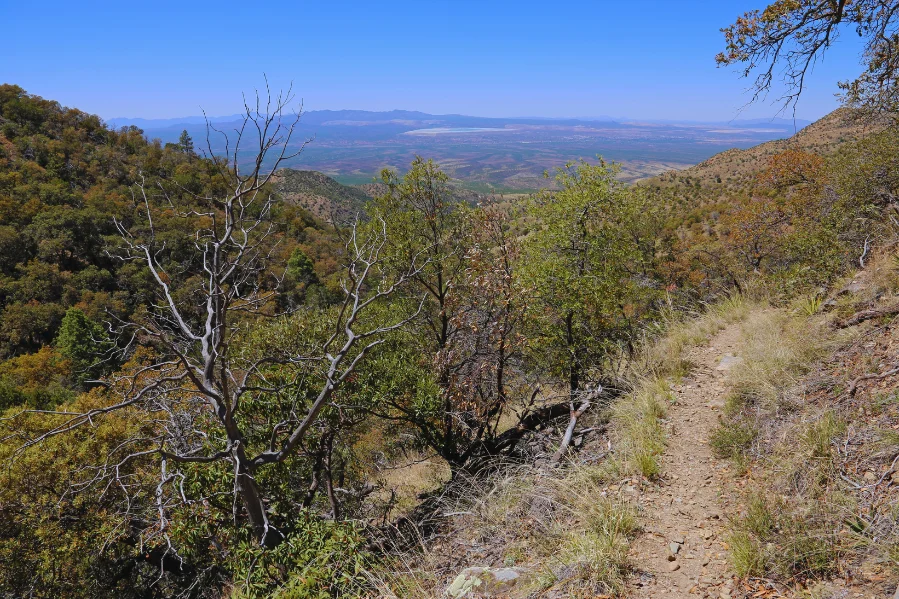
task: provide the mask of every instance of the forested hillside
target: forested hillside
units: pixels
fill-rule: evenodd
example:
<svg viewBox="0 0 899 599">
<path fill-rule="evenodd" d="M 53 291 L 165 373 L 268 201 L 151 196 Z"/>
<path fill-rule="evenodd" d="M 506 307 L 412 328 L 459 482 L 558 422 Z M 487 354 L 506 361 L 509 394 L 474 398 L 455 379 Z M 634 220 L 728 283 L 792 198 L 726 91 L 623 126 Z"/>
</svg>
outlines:
<svg viewBox="0 0 899 599">
<path fill-rule="evenodd" d="M 202 189 L 204 177 L 209 176 L 210 162 L 199 157 L 189 137 L 165 146 L 146 140 L 138 128 L 107 129 L 98 117 L 29 95 L 15 85 L 0 86 L 0 361 L 0 406 L 21 404 L 48 407 L 75 396 L 90 380 L 109 373 L 119 365 L 115 360 L 105 362 L 93 355 L 93 344 L 111 342 L 101 323 L 127 319 L 153 300 L 153 287 L 146 273 L 114 252 L 121 243 L 119 223 L 127 223 L 143 199 L 133 187 L 135 181 L 146 180 L 154 194 L 152 182 L 163 176 L 196 190 Z M 312 270 L 303 277 L 326 282 L 336 267 L 334 238 L 325 225 L 304 209 L 284 203 L 277 206 L 283 242 L 278 249 L 284 256 L 307 253 Z M 172 248 L 183 247 L 188 238 L 182 226 L 167 213 L 154 223 L 159 235 Z"/>
<path fill-rule="evenodd" d="M 307 209 L 319 219 L 332 221 L 342 224 L 350 222 L 362 212 L 364 205 L 372 198 L 361 189 L 343 185 L 322 173 L 285 168 L 278 172 L 273 182 L 275 188 L 282 199 Z"/>
</svg>

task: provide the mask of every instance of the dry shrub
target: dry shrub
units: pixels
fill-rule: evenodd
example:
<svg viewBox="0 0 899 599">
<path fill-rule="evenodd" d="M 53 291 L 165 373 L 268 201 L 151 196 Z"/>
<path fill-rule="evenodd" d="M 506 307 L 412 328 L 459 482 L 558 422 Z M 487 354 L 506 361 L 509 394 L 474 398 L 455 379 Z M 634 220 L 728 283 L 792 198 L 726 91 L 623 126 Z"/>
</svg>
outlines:
<svg viewBox="0 0 899 599">
<path fill-rule="evenodd" d="M 525 465 L 501 465 L 487 477 L 454 481 L 455 488 L 447 494 L 440 511 L 451 515 L 443 535 L 446 541 L 433 545 L 424 554 L 397 556 L 393 574 L 380 573 L 375 585 L 383 597 L 421 598 L 440 596 L 446 584 L 464 567 L 488 565 L 521 567 L 528 572 L 524 593 L 549 588 L 560 589 L 573 597 L 592 597 L 598 594 L 618 594 L 623 591 L 628 573 L 628 542 L 638 529 L 635 508 L 622 497 L 602 491 L 603 475 L 596 467 L 576 465 L 566 470 L 556 469 L 547 470 Z M 446 560 L 459 552 L 453 544 L 478 544 L 491 556 L 476 563 L 448 564 Z"/>
</svg>

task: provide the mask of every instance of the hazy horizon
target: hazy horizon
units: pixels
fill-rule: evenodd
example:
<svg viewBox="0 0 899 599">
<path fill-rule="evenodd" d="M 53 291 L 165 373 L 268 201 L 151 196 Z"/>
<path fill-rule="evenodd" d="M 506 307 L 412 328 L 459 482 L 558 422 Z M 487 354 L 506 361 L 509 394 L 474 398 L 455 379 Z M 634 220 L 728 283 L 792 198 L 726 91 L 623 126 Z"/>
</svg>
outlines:
<svg viewBox="0 0 899 599">
<path fill-rule="evenodd" d="M 721 124 L 745 122 L 797 122 L 801 127 L 818 119 L 794 118 L 790 116 L 774 115 L 767 117 L 738 117 L 728 120 L 670 119 L 643 115 L 607 115 L 603 114 L 562 117 L 546 116 L 534 114 L 528 115 L 511 115 L 489 116 L 456 112 L 444 113 L 431 113 L 411 108 L 397 108 L 386 110 L 368 110 L 356 108 L 323 108 L 314 110 L 304 110 L 303 114 L 327 112 L 355 112 L 376 114 L 405 113 L 417 113 L 428 116 L 443 117 L 467 117 L 483 119 L 508 120 L 527 120 L 616 122 L 620 123 L 633 122 L 684 124 Z M 142 122 L 164 127 L 164 123 L 169 123 L 171 127 L 180 124 L 203 124 L 207 118 L 212 122 L 232 122 L 243 117 L 242 113 L 212 115 L 192 114 L 161 118 L 149 118 L 137 115 L 120 115 L 111 117 L 99 115 L 105 122 L 118 126 Z"/>
</svg>

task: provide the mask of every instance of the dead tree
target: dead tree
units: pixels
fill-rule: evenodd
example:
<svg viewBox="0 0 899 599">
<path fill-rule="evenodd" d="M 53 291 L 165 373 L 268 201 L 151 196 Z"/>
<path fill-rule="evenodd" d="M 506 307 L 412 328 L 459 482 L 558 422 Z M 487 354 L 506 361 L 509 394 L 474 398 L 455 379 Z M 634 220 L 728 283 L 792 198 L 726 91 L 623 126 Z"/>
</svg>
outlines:
<svg viewBox="0 0 899 599">
<path fill-rule="evenodd" d="M 108 380 L 109 396 L 116 398 L 107 405 L 84 411 L 42 411 L 49 418 L 46 430 L 22 443 L 23 451 L 54 436 L 89 427 L 106 414 L 131 410 L 142 424 L 140 434 L 124 441 L 89 469 L 93 474 L 82 484 L 121 488 L 127 497 L 128 510 L 136 509 L 137 482 L 123 474 L 128 463 L 155 464 L 158 476 L 149 510 L 128 517 L 143 523 L 144 535 L 177 556 L 167 533 L 172 509 L 204 499 L 189 496 L 182 486 L 186 476 L 182 468 L 228 464 L 233 482 L 235 523 L 246 519 L 259 545 L 276 547 L 285 537 L 270 521 L 266 490 L 260 487 L 257 476 L 262 470 L 296 455 L 335 393 L 385 335 L 417 316 L 417 312 L 385 324 L 360 324 L 371 307 L 389 297 L 422 267 L 413 260 L 406 271 L 384 278 L 378 270 L 386 240 L 385 226 L 352 227 L 347 234 L 342 303 L 333 310 L 330 336 L 304 355 L 274 354 L 254 356 L 240 350 L 240 334 L 260 318 L 273 316 L 278 282 L 272 263 L 277 240 L 271 215 L 274 199 L 267 185 L 281 163 L 300 154 L 306 144 L 293 142 L 301 114 L 287 110 L 293 98 L 290 92 L 273 97 L 270 92 L 245 107 L 243 122 L 231 135 L 207 125 L 207 159 L 219 193 L 197 194 L 174 182 L 140 177 L 134 188 L 138 215 L 129 223 L 116 220 L 123 243 L 113 255 L 144 267 L 155 281 L 157 301 L 131 322 L 112 322 L 113 328 L 128 339 L 126 347 L 144 346 L 149 357 Z M 244 407 L 251 397 L 290 396 L 286 417 L 268 426 L 265 447 L 247 442 L 249 426 L 259 438 L 258 423 L 250 424 Z M 177 263 L 169 259 L 166 244 L 158 238 L 153 219 L 162 212 L 187 220 L 193 233 L 190 261 Z M 295 367 L 291 376 L 274 378 L 269 373 L 276 366 Z M 220 133 L 224 141 L 224 156 L 213 151 L 212 138 Z M 329 479 L 327 486 L 333 503 L 334 489 Z M 12 418 L 36 413 L 29 409 Z"/>
</svg>

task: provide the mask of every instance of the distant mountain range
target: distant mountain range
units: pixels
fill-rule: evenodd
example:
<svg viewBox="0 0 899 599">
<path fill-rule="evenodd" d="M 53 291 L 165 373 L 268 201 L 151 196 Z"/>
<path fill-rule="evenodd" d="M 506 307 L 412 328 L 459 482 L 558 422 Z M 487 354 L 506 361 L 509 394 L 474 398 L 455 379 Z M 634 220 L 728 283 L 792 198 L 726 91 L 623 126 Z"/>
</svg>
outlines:
<svg viewBox="0 0 899 599">
<path fill-rule="evenodd" d="M 761 126 L 790 127 L 795 126 L 802 128 L 813 122 L 808 120 L 775 118 L 737 119 L 730 121 L 706 121 L 619 117 L 605 115 L 572 117 L 546 117 L 534 116 L 501 118 L 460 115 L 438 115 L 415 111 L 398 110 L 386 111 L 340 110 L 320 110 L 304 112 L 303 118 L 307 124 L 321 124 L 331 121 L 352 121 L 373 122 L 422 121 L 455 122 L 469 124 L 475 121 L 506 122 L 529 122 L 533 121 L 574 122 L 647 123 L 679 125 L 708 125 L 738 127 L 754 127 Z M 108 124 L 115 127 L 132 126 L 152 130 L 183 127 L 185 125 L 203 125 L 208 121 L 212 123 L 237 123 L 243 118 L 242 113 L 224 116 L 206 117 L 201 115 L 160 119 L 117 117 L 106 120 Z"/>
<path fill-rule="evenodd" d="M 610 117 L 556 118 L 527 117 L 499 118 L 450 114 L 437 115 L 416 111 L 398 110 L 379 112 L 356 110 L 323 110 L 304 112 L 295 142 L 313 139 L 302 154 L 284 167 L 322 172 L 345 184 L 371 183 L 384 166 L 402 171 L 416 155 L 435 158 L 454 179 L 477 192 L 532 190 L 552 184 L 543 174 L 576 159 L 594 160 L 599 155 L 622 164 L 622 179 L 635 180 L 697 164 L 720 152 L 734 148 L 748 148 L 767 141 L 791 137 L 797 130 L 808 125 L 808 121 L 785 119 L 751 119 L 706 123 L 629 119 L 614 119 Z M 117 127 L 133 125 L 143 129 L 147 137 L 171 143 L 186 129 L 200 150 L 207 149 L 206 118 L 197 116 L 169 119 L 113 118 L 108 123 Z M 215 128 L 228 134 L 241 123 L 241 114 L 209 118 Z M 224 138 L 216 132 L 208 138 L 213 152 L 224 150 Z M 238 159 L 251 160 L 249 152 Z"/>
</svg>

